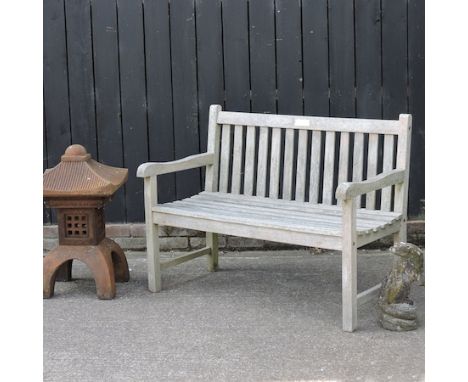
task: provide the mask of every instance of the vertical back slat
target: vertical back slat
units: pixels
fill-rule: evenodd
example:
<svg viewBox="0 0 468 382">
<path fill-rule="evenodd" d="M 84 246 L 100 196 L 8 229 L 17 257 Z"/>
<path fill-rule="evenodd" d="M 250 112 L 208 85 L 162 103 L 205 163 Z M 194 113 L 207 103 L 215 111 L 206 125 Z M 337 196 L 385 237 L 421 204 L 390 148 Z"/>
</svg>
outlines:
<svg viewBox="0 0 468 382">
<path fill-rule="evenodd" d="M 243 150 L 243 126 L 236 125 L 234 129 L 233 157 L 232 174 L 232 179 L 231 192 L 235 194 L 239 194 L 241 185 L 241 173 Z"/>
<path fill-rule="evenodd" d="M 217 116 L 220 110 L 221 110 L 221 106 L 217 105 L 211 105 L 209 110 L 208 129 L 207 152 L 215 154 L 215 160 L 212 166 L 207 166 L 206 170 L 205 181 L 205 191 L 209 191 L 212 192 L 217 190 L 218 184 L 218 173 L 220 144 L 221 128 L 217 124 Z"/>
<path fill-rule="evenodd" d="M 309 131 L 303 130 L 299 130 L 298 137 L 298 147 L 297 162 L 296 179 L 295 200 L 301 201 L 305 200 L 306 171 L 307 161 L 308 132 Z"/>
<path fill-rule="evenodd" d="M 281 128 L 273 128 L 272 131 L 271 154 L 270 163 L 270 178 L 269 197 L 278 198 L 279 192 L 279 180 L 280 172 L 281 150 Z"/>
<path fill-rule="evenodd" d="M 246 131 L 246 137 L 245 160 L 245 164 L 244 187 L 244 195 L 253 195 L 254 177 L 255 153 L 256 130 L 254 126 L 247 126 Z"/>
<path fill-rule="evenodd" d="M 285 143 L 283 180 L 283 191 L 282 198 L 286 200 L 290 200 L 292 195 L 293 168 L 294 152 L 294 129 L 287 129 L 285 132 Z"/>
<path fill-rule="evenodd" d="M 231 125 L 223 125 L 222 130 L 222 137 L 220 159 L 220 164 L 219 187 L 219 192 L 228 192 L 229 167 L 230 157 L 231 133 Z"/>
<path fill-rule="evenodd" d="M 313 131 L 312 134 L 311 160 L 310 168 L 309 191 L 309 202 L 314 203 L 318 203 L 319 190 L 320 182 L 320 170 L 321 148 L 321 131 Z"/>
<path fill-rule="evenodd" d="M 323 198 L 322 200 L 324 204 L 332 204 L 333 196 L 333 186 L 334 164 L 335 140 L 335 132 L 326 131 L 326 136 L 325 148 L 324 159 L 324 164 L 323 187 Z"/>
<path fill-rule="evenodd" d="M 261 196 L 266 196 L 266 189 L 267 169 L 268 151 L 269 127 L 260 127 L 259 139 L 258 160 L 257 174 L 256 195 Z"/>
<path fill-rule="evenodd" d="M 369 134 L 368 155 L 367 164 L 368 162 L 367 169 L 367 179 L 374 177 L 377 173 L 378 152 L 379 136 L 378 134 Z M 375 209 L 376 193 L 375 191 L 366 194 L 366 209 Z"/>
<path fill-rule="evenodd" d="M 384 138 L 383 166 L 383 172 L 391 171 L 393 167 L 394 147 L 394 135 L 385 135 Z M 384 211 L 391 211 L 391 196 L 392 186 L 382 189 L 381 209 Z"/>
<path fill-rule="evenodd" d="M 352 181 L 359 181 L 363 180 L 363 170 L 364 148 L 364 133 L 355 133 L 354 136 L 353 162 L 353 170 Z M 359 203 L 358 206 L 359 208 Z"/>
<path fill-rule="evenodd" d="M 348 169 L 349 147 L 349 133 L 345 132 L 342 132 L 340 138 L 340 142 L 339 163 L 338 184 L 348 181 Z"/>
<path fill-rule="evenodd" d="M 355 133 L 354 136 L 353 160 L 353 168 L 352 181 L 354 182 L 363 180 L 363 176 L 364 154 L 364 133 Z M 361 197 L 359 197 L 357 205 L 359 209 L 361 206 Z"/>
</svg>

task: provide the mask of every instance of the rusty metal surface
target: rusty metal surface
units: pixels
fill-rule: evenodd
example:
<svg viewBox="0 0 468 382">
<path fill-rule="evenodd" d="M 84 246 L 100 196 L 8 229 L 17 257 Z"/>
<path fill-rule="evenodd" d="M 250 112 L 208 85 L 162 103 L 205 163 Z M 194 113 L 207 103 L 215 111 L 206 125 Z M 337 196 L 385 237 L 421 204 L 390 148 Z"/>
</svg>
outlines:
<svg viewBox="0 0 468 382">
<path fill-rule="evenodd" d="M 46 170 L 43 177 L 43 194 L 44 198 L 57 197 L 110 196 L 122 185 L 125 183 L 128 177 L 128 169 L 108 166 L 95 161 L 91 157 L 83 146 L 79 145 L 72 145 L 67 148 L 58 165 L 51 169 Z"/>
</svg>

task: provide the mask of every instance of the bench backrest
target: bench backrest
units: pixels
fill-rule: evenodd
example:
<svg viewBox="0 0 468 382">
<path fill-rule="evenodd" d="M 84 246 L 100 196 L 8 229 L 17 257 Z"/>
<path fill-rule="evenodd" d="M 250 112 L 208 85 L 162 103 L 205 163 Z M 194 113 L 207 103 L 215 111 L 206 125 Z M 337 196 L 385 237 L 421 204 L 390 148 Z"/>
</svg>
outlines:
<svg viewBox="0 0 468 382">
<path fill-rule="evenodd" d="M 327 204 L 336 204 L 335 191 L 338 184 L 347 181 L 359 181 L 396 168 L 409 170 L 411 116 L 402 114 L 399 120 L 381 120 L 315 117 L 246 113 L 221 111 L 220 105 L 212 105 L 210 109 L 208 144 L 208 151 L 215 153 L 216 163 L 207 169 L 205 189 L 209 191 L 216 191 Z M 390 187 L 366 195 L 361 202 L 364 208 L 406 212 L 407 196 L 407 181 L 402 186 Z"/>
</svg>

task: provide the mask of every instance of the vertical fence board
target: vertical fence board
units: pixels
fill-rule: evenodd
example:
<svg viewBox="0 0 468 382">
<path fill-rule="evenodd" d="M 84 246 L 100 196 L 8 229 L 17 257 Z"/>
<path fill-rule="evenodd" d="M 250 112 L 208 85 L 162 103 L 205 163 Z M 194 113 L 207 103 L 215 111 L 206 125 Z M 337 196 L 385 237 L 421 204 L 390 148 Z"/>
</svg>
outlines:
<svg viewBox="0 0 468 382">
<path fill-rule="evenodd" d="M 190 1 L 172 1 L 170 12 L 172 59 L 172 72 L 173 94 L 175 152 L 176 159 L 199 153 L 199 143 L 197 93 L 196 56 L 195 19 L 194 3 Z M 177 198 L 184 198 L 199 192 L 201 187 L 200 169 L 195 169 L 176 174 L 176 180 Z"/>
<path fill-rule="evenodd" d="M 355 117 L 355 94 L 354 73 L 355 69 L 354 62 L 354 48 L 353 1 L 347 1 L 331 0 L 329 3 L 329 42 L 330 70 L 330 115 L 338 117 Z"/>
<path fill-rule="evenodd" d="M 174 159 L 174 133 L 171 76 L 171 57 L 168 2 L 164 0 L 145 0 L 144 5 L 145 42 L 147 99 L 148 115 L 148 145 L 150 161 L 169 161 Z M 158 201 L 162 203 L 175 199 L 175 174 L 166 174 L 158 177 Z"/>
<path fill-rule="evenodd" d="M 66 38 L 64 4 L 63 0 L 48 0 L 44 2 L 44 8 L 43 15 L 44 19 L 43 26 L 44 28 L 43 33 L 44 43 L 43 50 L 44 102 L 44 106 L 46 117 L 46 124 L 48 155 L 48 166 L 53 168 L 60 160 L 60 158 L 66 148 L 71 142 L 68 88 L 67 53 Z"/>
<path fill-rule="evenodd" d="M 91 9 L 89 0 L 65 0 L 65 5 L 67 20 L 68 71 L 69 81 L 70 107 L 71 134 L 73 142 L 84 145 L 93 158 L 97 158 L 96 124 L 95 113 L 93 56 L 92 58 Z"/>
<path fill-rule="evenodd" d="M 117 0 L 118 10 L 119 53 L 120 65 L 121 97 L 124 158 L 124 164 L 129 170 L 130 175 L 126 185 L 127 222 L 136 222 L 144 220 L 143 196 L 143 182 L 134 176 L 139 165 L 148 160 L 147 112 L 146 101 L 146 84 L 143 19 L 142 5 L 141 1 L 133 1 Z"/>
<path fill-rule="evenodd" d="M 411 160 L 409 191 L 409 215 L 416 216 L 424 212 L 424 207 L 423 203 L 425 192 L 425 102 L 425 74 L 424 55 L 425 57 L 424 33 L 425 21 L 424 16 L 425 4 L 424 0 L 408 0 L 408 49 L 409 111 L 412 115 L 412 129 L 413 133 L 412 137 Z"/>
<path fill-rule="evenodd" d="M 275 23 L 274 0 L 249 1 L 249 11 L 250 29 L 249 33 L 250 45 L 250 77 L 252 93 L 252 111 L 264 113 L 276 113 L 276 90 L 275 67 Z"/>
<path fill-rule="evenodd" d="M 356 103 L 357 117 L 362 118 L 381 118 L 382 101 L 381 90 L 382 79 L 381 76 L 381 38 L 380 1 L 372 0 L 356 0 L 355 5 L 356 63 L 356 84 L 357 98 Z"/>
<path fill-rule="evenodd" d="M 382 60 L 383 82 L 383 119 L 398 119 L 399 114 L 407 112 L 407 14 L 406 10 L 407 0 L 382 0 Z"/>
<path fill-rule="evenodd" d="M 328 17 L 327 0 L 303 1 L 302 6 L 303 54 L 304 82 L 303 80 L 304 98 L 304 115 L 329 116 L 329 73 L 328 50 Z"/>
<path fill-rule="evenodd" d="M 208 124 L 209 105 L 216 104 L 224 105 L 223 66 L 222 31 L 221 8 L 221 0 L 196 0 L 197 51 L 198 87 L 198 106 L 199 118 L 200 148 L 201 152 L 205 152 L 207 144 Z"/>
<path fill-rule="evenodd" d="M 300 0 L 276 0 L 276 34 L 278 93 L 278 113 L 299 115 L 303 113 L 302 86 L 302 60 L 301 15 Z"/>
<path fill-rule="evenodd" d="M 250 111 L 249 59 L 248 14 L 248 4 L 247 0 L 223 0 L 222 6 L 223 12 L 223 44 L 225 79 L 225 104 L 227 110 L 236 111 Z"/>
<path fill-rule="evenodd" d="M 180 1 L 158 0 L 44 0 L 44 166 L 53 167 L 71 142 L 84 144 L 94 157 L 106 164 L 129 167 L 130 174 L 127 186 L 116 194 L 106 209 L 107 221 L 143 221 L 142 182 L 134 176 L 137 165 L 147 160 L 166 161 L 205 151 L 209 104 L 221 104 L 226 110 L 350 117 L 396 119 L 400 113 L 410 112 L 413 116 L 413 142 L 409 199 L 409 214 L 414 216 L 420 213 L 424 196 L 424 0 L 360 0 L 350 1 L 328 0 L 194 0 Z M 296 183 L 296 198 L 306 198 L 317 202 L 324 186 L 321 178 L 330 178 L 321 173 L 323 143 L 320 134 L 297 134 L 299 140 L 291 146 L 291 138 L 275 133 L 271 139 L 267 128 L 250 127 L 246 131 L 246 158 L 258 158 L 257 162 L 246 166 L 244 184 L 248 176 L 250 184 L 243 192 L 266 195 L 273 175 L 270 193 L 280 195 L 279 185 L 292 182 L 291 197 Z M 374 152 L 369 153 L 363 134 L 336 134 L 335 141 L 332 194 L 337 182 L 345 178 L 345 157 L 353 158 L 352 180 L 361 180 L 369 169 L 365 162 Z M 160 178 L 159 197 L 162 202 L 188 196 L 201 190 L 201 174 L 198 169 L 164 176 Z M 390 138 L 385 137 L 383 154 L 379 142 L 378 171 L 389 168 L 391 157 L 385 154 Z M 266 160 L 271 140 L 279 149 L 278 166 Z M 282 146 L 286 138 L 285 158 L 293 157 L 293 170 L 282 173 Z M 389 191 L 382 190 L 382 208 L 389 209 Z M 352 155 L 337 147 L 349 140 Z M 305 173 L 312 174 L 312 183 L 303 178 Z M 289 197 L 288 186 L 281 192 Z M 45 209 L 44 222 L 50 221 Z"/>
<path fill-rule="evenodd" d="M 120 167 L 124 166 L 123 159 L 123 151 L 121 113 L 118 34 L 117 21 L 117 6 L 115 0 L 93 0 L 91 4 L 92 12 L 92 26 L 93 35 L 95 86 L 96 114 L 97 141 L 98 145 L 99 160 L 108 165 Z M 106 217 L 107 221 L 118 222 L 126 222 L 125 197 L 124 189 L 122 188 L 117 191 L 112 200 L 105 208 Z"/>
</svg>

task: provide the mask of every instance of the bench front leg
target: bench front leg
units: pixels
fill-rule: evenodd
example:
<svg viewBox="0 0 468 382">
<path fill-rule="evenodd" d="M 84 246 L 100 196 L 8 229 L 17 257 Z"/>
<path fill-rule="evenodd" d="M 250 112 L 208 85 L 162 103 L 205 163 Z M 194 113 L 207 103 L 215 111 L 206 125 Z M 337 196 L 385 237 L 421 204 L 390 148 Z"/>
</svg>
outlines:
<svg viewBox="0 0 468 382">
<path fill-rule="evenodd" d="M 218 266 L 218 249 L 219 245 L 218 240 L 218 234 L 206 232 L 206 246 L 210 248 L 210 255 L 208 256 L 209 266 L 209 271 L 213 272 L 217 270 Z"/>
<path fill-rule="evenodd" d="M 357 326 L 357 247 L 356 224 L 356 198 L 344 199 L 342 204 L 343 212 L 342 263 L 342 310 L 343 330 L 347 332 L 353 332 Z"/>
<path fill-rule="evenodd" d="M 159 292 L 162 288 L 161 274 L 160 253 L 158 225 L 153 223 L 152 207 L 157 204 L 157 181 L 156 176 L 144 177 L 145 214 L 146 230 L 147 252 L 148 287 L 151 292 Z"/>
</svg>

